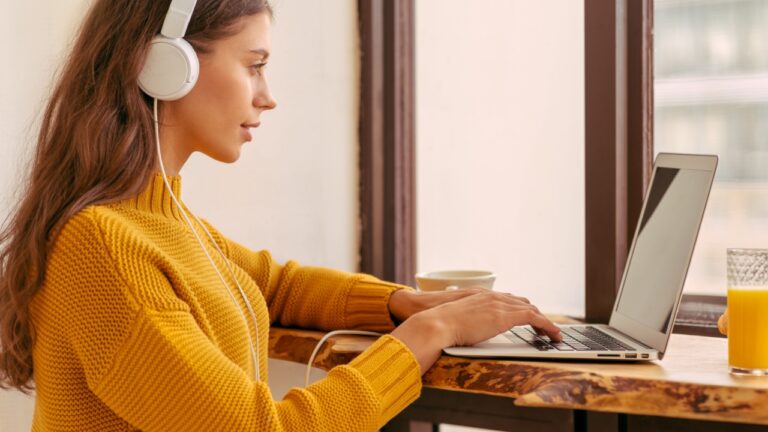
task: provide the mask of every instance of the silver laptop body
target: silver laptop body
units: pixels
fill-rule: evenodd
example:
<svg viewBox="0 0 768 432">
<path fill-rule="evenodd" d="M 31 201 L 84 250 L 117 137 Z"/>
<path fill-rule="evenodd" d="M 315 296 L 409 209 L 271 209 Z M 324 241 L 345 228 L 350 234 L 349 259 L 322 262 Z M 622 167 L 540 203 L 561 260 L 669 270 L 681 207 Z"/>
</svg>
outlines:
<svg viewBox="0 0 768 432">
<path fill-rule="evenodd" d="M 505 357 L 543 359 L 593 359 L 631 361 L 661 359 L 666 349 L 682 295 L 683 287 L 714 177 L 718 160 L 717 156 L 659 153 L 655 161 L 651 180 L 640 215 L 609 324 L 559 325 L 565 340 L 561 343 L 554 344 L 546 337 L 539 337 L 530 326 L 517 327 L 481 343 L 467 347 L 453 347 L 444 349 L 445 354 L 468 357 Z"/>
</svg>

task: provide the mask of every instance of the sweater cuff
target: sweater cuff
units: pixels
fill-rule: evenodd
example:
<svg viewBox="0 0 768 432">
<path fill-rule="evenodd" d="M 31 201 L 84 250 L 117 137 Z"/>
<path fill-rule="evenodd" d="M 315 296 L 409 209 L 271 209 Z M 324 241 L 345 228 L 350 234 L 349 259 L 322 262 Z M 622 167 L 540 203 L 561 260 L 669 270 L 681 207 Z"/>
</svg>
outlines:
<svg viewBox="0 0 768 432">
<path fill-rule="evenodd" d="M 379 424 L 383 425 L 403 410 L 420 396 L 422 385 L 420 367 L 412 352 L 398 339 L 389 335 L 381 337 L 371 346 L 352 361 L 348 365 L 361 373 L 369 383 L 381 402 Z"/>
<path fill-rule="evenodd" d="M 393 292 L 401 289 L 414 290 L 410 287 L 382 281 L 370 275 L 363 275 L 351 289 L 347 298 L 345 315 L 346 319 L 346 329 L 362 329 L 381 332 L 388 332 L 396 328 L 389 310 L 389 299 Z"/>
</svg>

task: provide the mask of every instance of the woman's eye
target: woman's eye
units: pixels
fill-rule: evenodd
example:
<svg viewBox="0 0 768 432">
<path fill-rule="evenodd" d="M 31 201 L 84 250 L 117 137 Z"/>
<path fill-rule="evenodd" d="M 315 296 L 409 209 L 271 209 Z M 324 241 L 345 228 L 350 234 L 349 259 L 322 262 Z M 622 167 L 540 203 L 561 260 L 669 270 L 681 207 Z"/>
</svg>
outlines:
<svg viewBox="0 0 768 432">
<path fill-rule="evenodd" d="M 264 68 L 266 67 L 266 63 L 258 63 L 250 66 L 248 67 L 252 70 L 256 72 L 261 73 Z"/>
</svg>

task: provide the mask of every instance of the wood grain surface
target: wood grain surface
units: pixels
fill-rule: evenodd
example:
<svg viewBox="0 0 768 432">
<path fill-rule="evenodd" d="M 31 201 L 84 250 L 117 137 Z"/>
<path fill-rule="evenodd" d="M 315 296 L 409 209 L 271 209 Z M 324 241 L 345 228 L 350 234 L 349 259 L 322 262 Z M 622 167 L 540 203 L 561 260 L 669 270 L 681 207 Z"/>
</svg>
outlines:
<svg viewBox="0 0 768 432">
<path fill-rule="evenodd" d="M 506 359 L 470 359 L 443 355 L 423 377 L 424 385 L 436 388 L 514 398 L 514 403 L 519 406 L 559 408 L 760 424 L 768 425 L 768 377 L 734 377 L 727 372 L 727 339 L 680 335 L 672 335 L 664 360 L 659 361 L 630 363 L 553 361 L 521 361 Z M 315 346 L 325 333 L 294 329 L 272 328 L 270 334 L 270 357 L 302 363 L 307 362 Z M 338 335 L 328 340 L 315 359 L 314 366 L 326 370 L 347 363 L 373 343 L 373 337 Z"/>
</svg>

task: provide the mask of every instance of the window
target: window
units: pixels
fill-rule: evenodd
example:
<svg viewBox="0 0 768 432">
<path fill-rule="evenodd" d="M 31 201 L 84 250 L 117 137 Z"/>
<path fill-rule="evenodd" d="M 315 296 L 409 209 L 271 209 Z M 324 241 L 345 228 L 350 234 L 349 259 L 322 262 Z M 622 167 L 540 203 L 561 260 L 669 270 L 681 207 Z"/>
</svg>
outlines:
<svg viewBox="0 0 768 432">
<path fill-rule="evenodd" d="M 419 0 L 416 4 L 416 105 L 417 215 L 418 271 L 474 268 L 497 272 L 495 290 L 527 296 L 544 311 L 582 316 L 584 307 L 584 19 L 584 2 L 568 0 L 553 5 L 521 0 L 482 2 L 467 8 L 467 3 L 456 0 Z"/>
<path fill-rule="evenodd" d="M 768 247 L 768 25 L 768 3 L 764 0 L 655 0 L 655 113 L 654 152 L 712 153 L 720 156 L 718 169 L 685 287 L 686 293 L 726 295 L 726 247 Z"/>
</svg>

